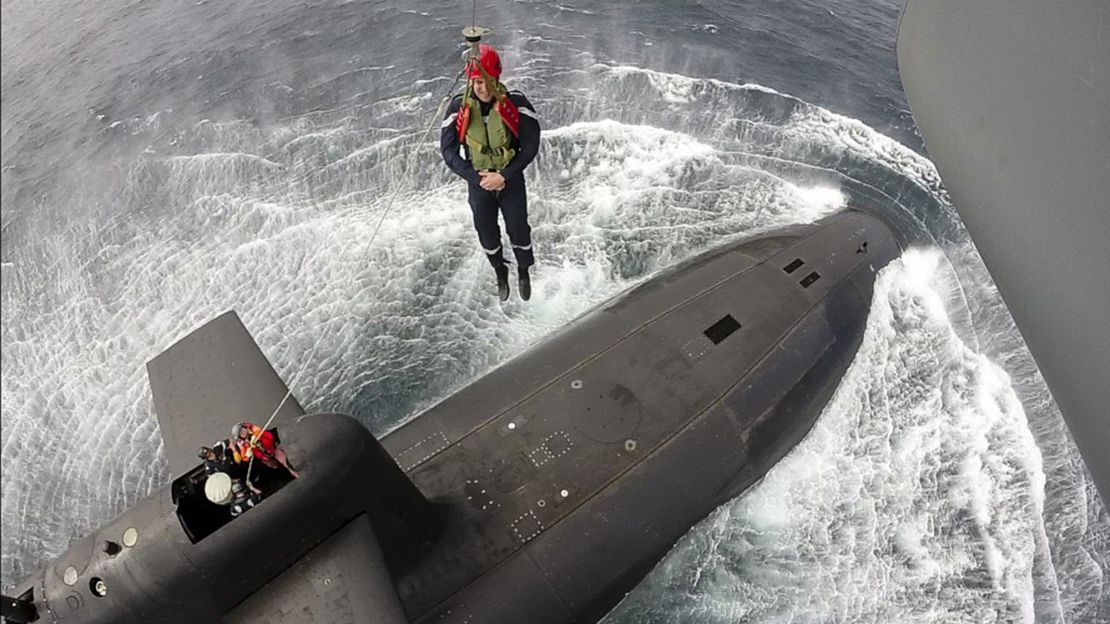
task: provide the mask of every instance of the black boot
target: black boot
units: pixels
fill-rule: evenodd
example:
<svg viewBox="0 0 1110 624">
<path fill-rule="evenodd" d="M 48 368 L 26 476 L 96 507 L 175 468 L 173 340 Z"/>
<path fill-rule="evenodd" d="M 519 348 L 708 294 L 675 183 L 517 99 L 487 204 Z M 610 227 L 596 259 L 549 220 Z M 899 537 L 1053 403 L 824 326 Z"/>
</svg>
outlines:
<svg viewBox="0 0 1110 624">
<path fill-rule="evenodd" d="M 508 266 L 502 265 L 495 268 L 499 299 L 503 302 L 509 298 L 510 292 L 508 278 Z"/>
<path fill-rule="evenodd" d="M 520 295 L 523 300 L 528 301 L 531 295 L 531 291 L 530 276 L 527 267 L 518 268 L 518 283 Z"/>
</svg>

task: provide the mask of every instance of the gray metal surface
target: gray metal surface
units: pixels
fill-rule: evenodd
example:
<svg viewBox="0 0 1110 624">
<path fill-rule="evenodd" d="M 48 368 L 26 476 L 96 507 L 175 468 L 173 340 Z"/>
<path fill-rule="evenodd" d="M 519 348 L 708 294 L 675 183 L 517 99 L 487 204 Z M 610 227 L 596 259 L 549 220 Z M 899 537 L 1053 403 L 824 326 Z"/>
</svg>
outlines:
<svg viewBox="0 0 1110 624">
<path fill-rule="evenodd" d="M 369 520 L 366 516 L 360 516 L 308 553 L 299 561 L 222 618 L 226 624 L 385 624 L 408 624 Z"/>
<path fill-rule="evenodd" d="M 1110 501 L 1110 315 L 1110 121 L 1110 3 L 1105 0 L 977 0 L 909 0 L 903 15 L 898 38 L 898 59 L 904 88 L 926 147 L 1069 426 L 1104 500 Z"/>
<path fill-rule="evenodd" d="M 387 578 L 386 564 L 415 554 L 428 533 L 418 511 L 426 504 L 372 435 L 351 417 L 334 414 L 315 414 L 304 418 L 278 419 L 277 424 L 291 459 L 299 464 L 302 476 L 267 496 L 259 505 L 195 542 L 188 537 L 179 515 L 182 483 L 204 477 L 200 467 L 137 503 L 120 516 L 72 545 L 66 552 L 16 589 L 19 596 L 30 589 L 39 611 L 63 621 L 112 624 L 221 622 L 224 616 L 294 566 L 305 573 L 291 572 L 280 578 L 283 589 L 299 593 L 302 607 L 321 613 L 335 613 L 326 603 L 336 595 L 326 587 L 315 593 L 297 583 L 332 567 L 354 591 L 361 583 Z M 362 530 L 341 536 L 336 543 L 359 546 L 326 563 L 321 558 L 335 553 L 335 545 L 319 547 L 358 518 L 367 518 L 382 547 Z M 361 595 L 362 602 L 381 599 L 386 613 L 397 605 L 391 584 Z M 98 578 L 106 584 L 107 594 L 98 597 L 90 590 Z M 136 539 L 128 541 L 127 532 L 134 531 Z"/>
<path fill-rule="evenodd" d="M 148 362 L 147 369 L 157 415 L 171 472 L 175 477 L 197 465 L 197 448 L 229 437 L 232 424 L 245 420 L 263 425 L 285 397 L 287 389 L 234 311 L 229 311 L 199 328 Z M 278 414 L 284 419 L 305 413 L 295 398 L 290 396 Z"/>
</svg>

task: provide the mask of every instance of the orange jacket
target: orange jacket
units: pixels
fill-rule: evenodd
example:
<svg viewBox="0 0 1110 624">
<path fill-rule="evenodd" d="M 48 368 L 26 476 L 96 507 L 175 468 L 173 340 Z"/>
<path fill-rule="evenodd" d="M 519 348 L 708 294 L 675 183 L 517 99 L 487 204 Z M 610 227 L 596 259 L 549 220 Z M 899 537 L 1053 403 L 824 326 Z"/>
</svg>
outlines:
<svg viewBox="0 0 1110 624">
<path fill-rule="evenodd" d="M 236 453 L 236 462 L 249 462 L 252 456 L 256 456 L 261 461 L 273 461 L 276 448 L 274 436 L 271 432 L 262 430 L 259 426 L 245 422 L 242 426 L 250 432 L 250 437 L 235 439 Z"/>
</svg>

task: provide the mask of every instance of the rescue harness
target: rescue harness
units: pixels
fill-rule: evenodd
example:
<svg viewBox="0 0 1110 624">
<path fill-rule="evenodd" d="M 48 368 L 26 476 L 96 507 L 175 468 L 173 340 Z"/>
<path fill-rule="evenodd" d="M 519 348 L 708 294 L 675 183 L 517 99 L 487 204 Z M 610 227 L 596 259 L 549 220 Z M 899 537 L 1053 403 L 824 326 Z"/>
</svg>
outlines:
<svg viewBox="0 0 1110 624">
<path fill-rule="evenodd" d="M 508 95 L 507 89 L 495 76 L 491 76 L 472 49 L 466 64 L 468 74 L 484 81 L 494 100 L 487 117 L 482 114 L 482 103 L 474 96 L 471 81 L 467 82 L 456 121 L 456 129 L 459 141 L 467 146 L 472 166 L 478 171 L 489 170 L 502 171 L 517 153 L 512 147 L 512 140 L 519 137 L 520 112 Z M 469 29 L 463 33 L 474 46 L 480 39 L 481 32 L 471 33 Z"/>
</svg>

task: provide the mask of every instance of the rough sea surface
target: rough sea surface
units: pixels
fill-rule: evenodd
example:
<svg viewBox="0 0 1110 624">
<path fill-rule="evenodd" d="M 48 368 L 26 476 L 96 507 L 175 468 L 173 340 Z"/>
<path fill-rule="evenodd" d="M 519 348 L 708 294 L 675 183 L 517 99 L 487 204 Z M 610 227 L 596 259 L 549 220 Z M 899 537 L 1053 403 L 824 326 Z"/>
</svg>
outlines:
<svg viewBox="0 0 1110 624">
<path fill-rule="evenodd" d="M 1085 624 L 1110 621 L 1110 522 L 1055 405 L 914 132 L 897 76 L 893 47 L 900 4 L 889 0 L 607 3 L 516 1 L 477 4 L 478 22 L 493 29 L 511 87 L 523 89 L 537 106 L 545 132 L 539 160 L 528 172 L 537 260 L 533 301 L 498 304 L 470 220 L 463 183 L 445 170 L 433 142 L 419 141 L 460 64 L 459 29 L 471 21 L 471 5 L 458 2 L 189 2 L 5 0 L 2 6 L 2 492 L 0 580 L 8 587 L 169 479 L 143 364 L 192 329 L 233 307 L 307 409 L 351 412 L 376 433 L 383 434 L 600 302 L 684 258 L 739 237 L 866 202 L 909 224 L 922 242 L 879 276 L 863 346 L 829 406 L 809 436 L 757 485 L 695 526 L 605 622 L 1032 622 Z"/>
</svg>

